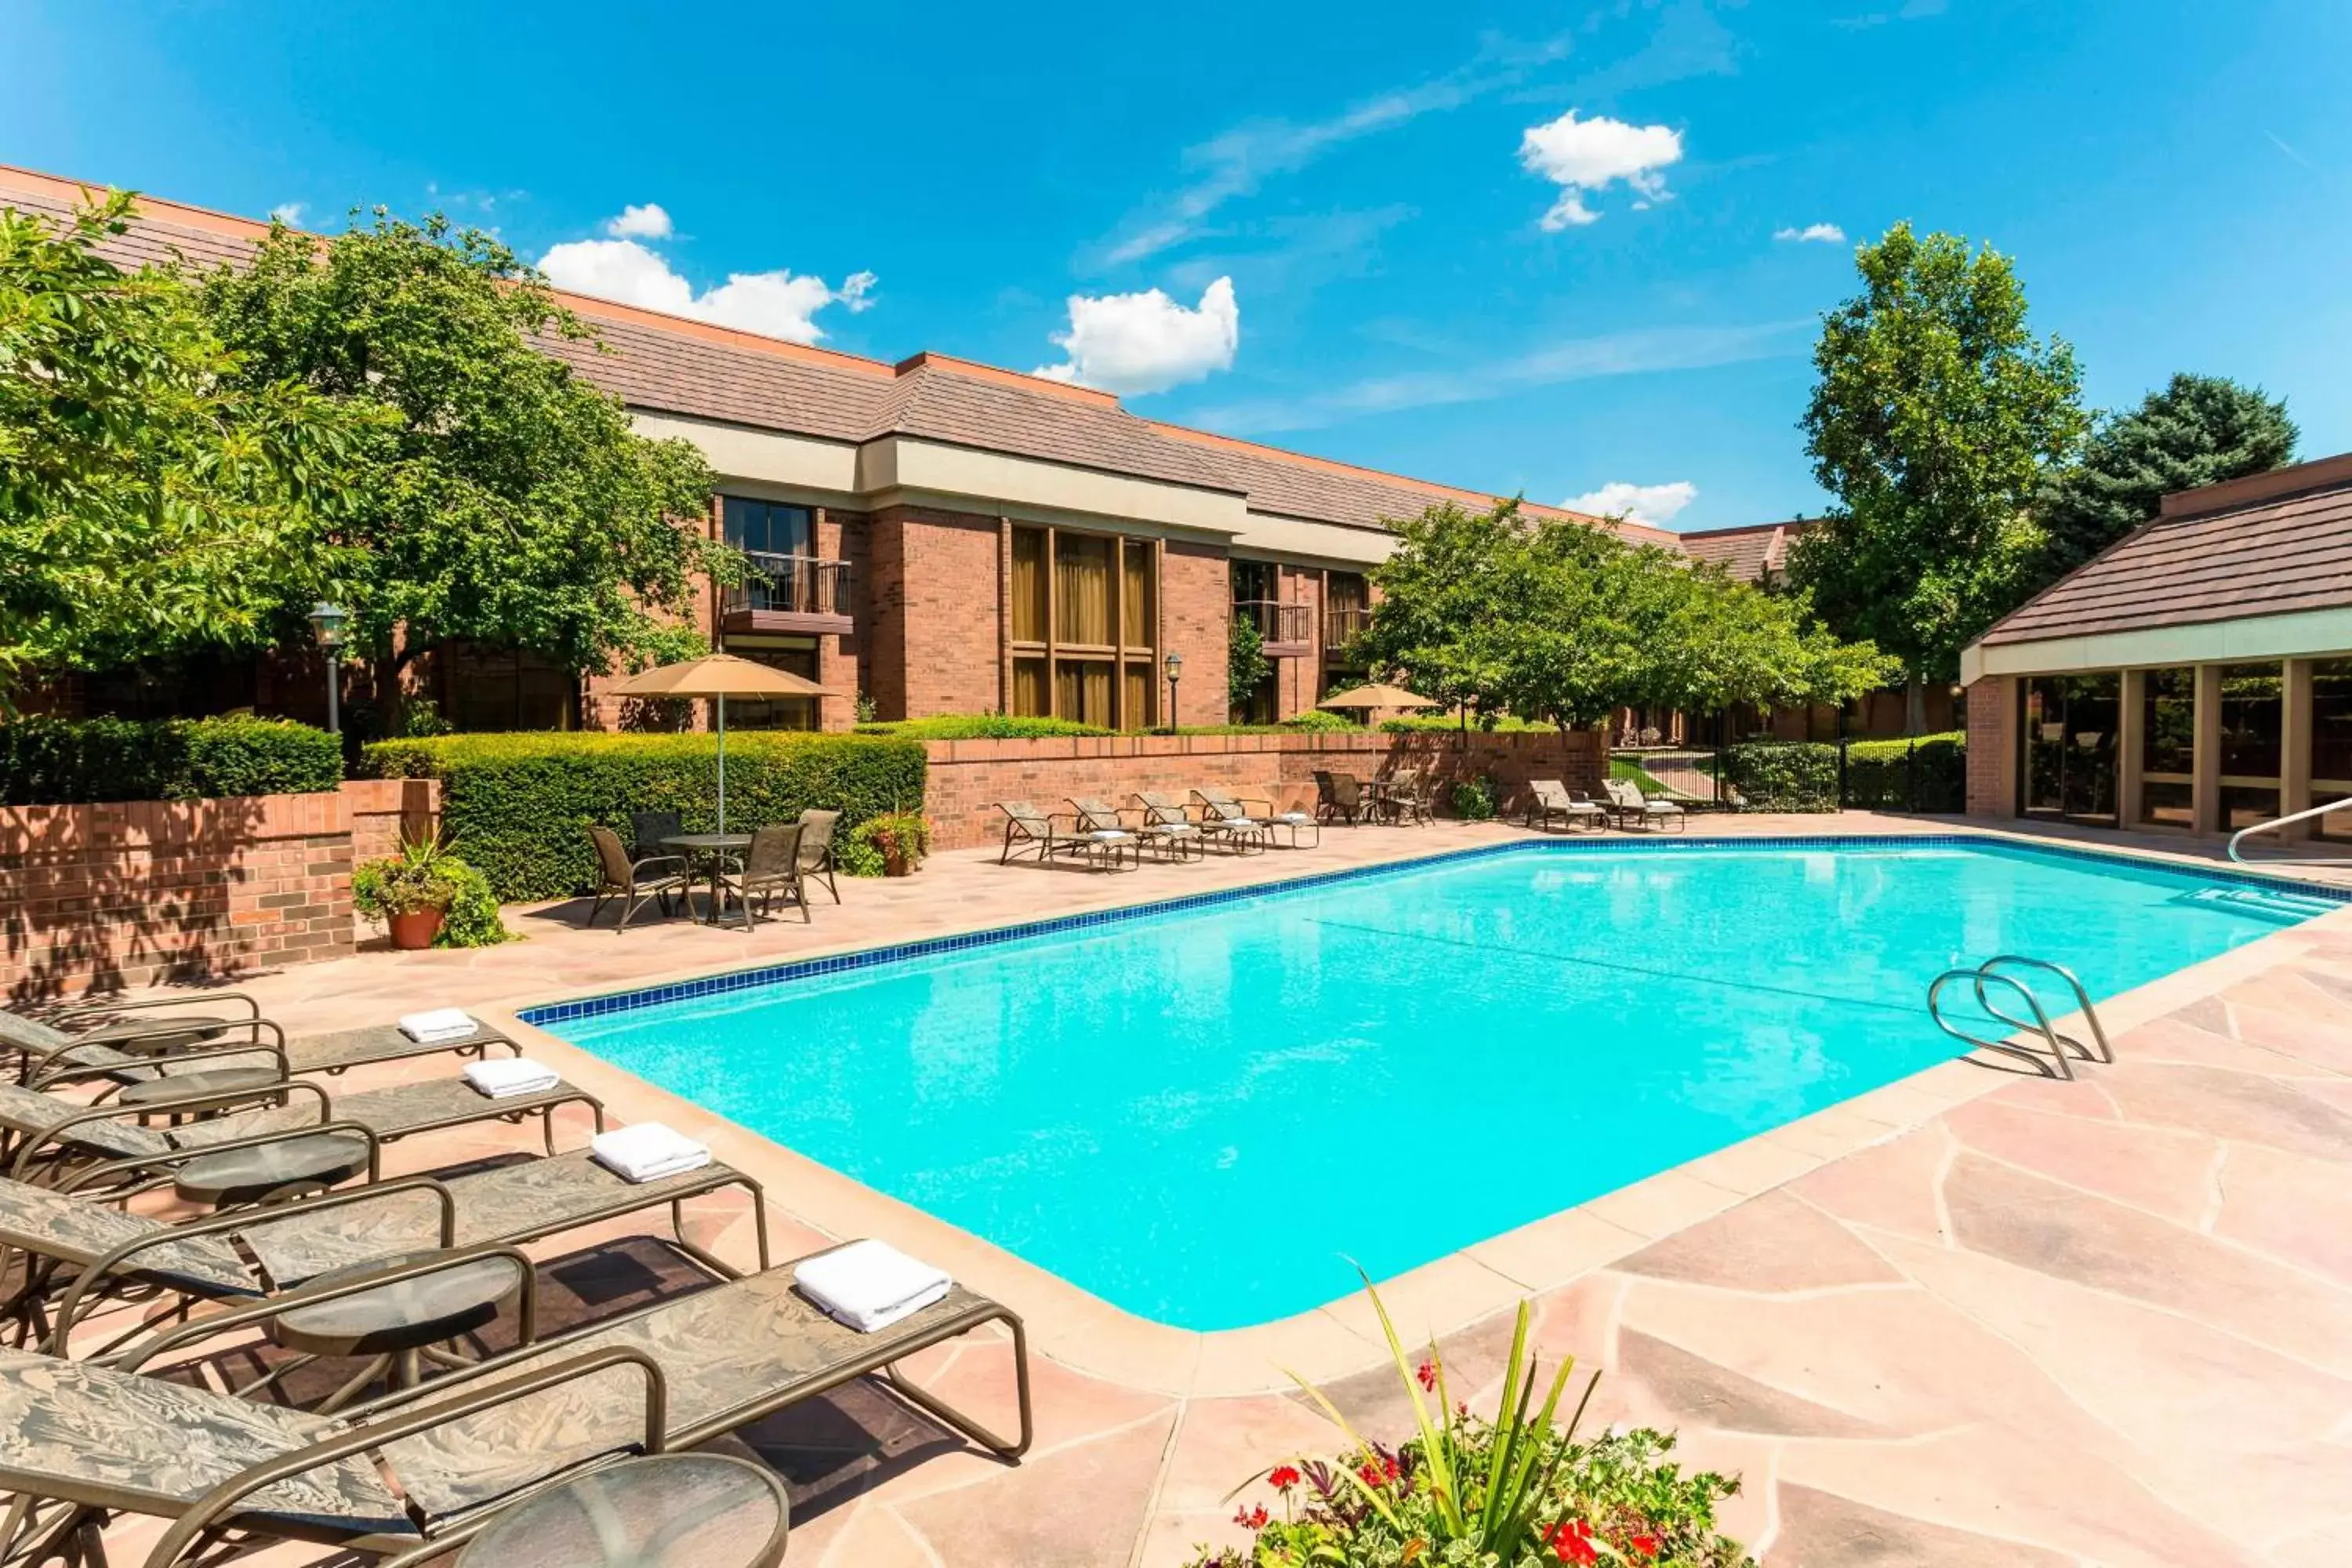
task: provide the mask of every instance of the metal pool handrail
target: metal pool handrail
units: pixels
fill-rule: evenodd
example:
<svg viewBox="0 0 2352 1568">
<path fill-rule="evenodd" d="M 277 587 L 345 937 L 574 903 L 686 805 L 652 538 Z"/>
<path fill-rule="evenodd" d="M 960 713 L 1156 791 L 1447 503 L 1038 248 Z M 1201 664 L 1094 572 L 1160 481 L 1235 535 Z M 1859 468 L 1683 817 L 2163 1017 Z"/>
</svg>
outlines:
<svg viewBox="0 0 2352 1568">
<path fill-rule="evenodd" d="M 2240 843 L 2252 836 L 2279 829 L 2302 821 L 2318 817 L 2340 809 L 2352 808 L 2352 796 L 2341 800 L 2303 809 L 2289 815 L 2252 825 L 2232 834 L 2226 846 L 2227 858 L 2234 863 L 2248 863 L 2240 851 Z M 2270 864 L 2328 864 L 2333 862 L 2284 860 Z"/>
<path fill-rule="evenodd" d="M 1936 978 L 1928 987 L 1927 1005 L 1931 1016 L 1941 1031 L 1976 1049 L 1986 1049 L 2011 1056 L 2030 1064 L 2040 1076 L 2072 1080 L 2074 1077 L 2070 1058 L 2033 992 L 2021 982 L 2008 976 L 1979 968 L 1948 970 Z M 1944 986 L 1955 981 L 1969 981 L 1975 988 L 1979 1005 L 1995 1018 L 2013 1025 L 2017 1022 L 1990 1005 L 1984 993 L 1988 983 L 2008 986 L 2024 997 L 2034 1016 L 2033 1024 L 2017 1026 L 2032 1028 L 2049 1043 L 2051 1054 L 2047 1059 L 2035 1050 L 2010 1041 L 1986 1038 L 1970 1034 L 1943 1016 L 1939 1003 Z"/>
<path fill-rule="evenodd" d="M 2023 967 L 2040 970 L 2058 976 L 2072 990 L 2079 1012 L 2088 1023 L 2096 1047 L 2095 1052 L 2063 1034 L 2056 1037 L 2074 1047 L 2084 1059 L 2111 1065 L 2116 1059 L 2111 1045 L 2087 991 L 2073 970 L 2053 962 L 2018 954 L 2000 954 L 1978 966 L 1979 974 L 1991 975 L 2002 966 Z M 2009 1017 L 1990 1005 L 1979 987 L 1979 999 L 1991 1016 L 2018 1029 L 2033 1026 L 2022 1021 Z"/>
</svg>

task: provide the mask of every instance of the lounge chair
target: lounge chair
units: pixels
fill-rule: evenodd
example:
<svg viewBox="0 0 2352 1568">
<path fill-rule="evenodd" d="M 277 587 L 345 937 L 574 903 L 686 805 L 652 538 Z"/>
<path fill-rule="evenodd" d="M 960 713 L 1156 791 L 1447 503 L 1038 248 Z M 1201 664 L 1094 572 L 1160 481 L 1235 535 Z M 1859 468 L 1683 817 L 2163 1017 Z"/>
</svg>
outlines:
<svg viewBox="0 0 2352 1568">
<path fill-rule="evenodd" d="M 1204 790 L 1195 788 L 1190 794 L 1201 805 L 1198 819 L 1205 836 L 1213 842 L 1227 844 L 1239 853 L 1269 848 L 1273 843 L 1265 816 L 1251 813 L 1250 806 L 1264 806 L 1270 813 L 1270 804 L 1260 801 L 1243 801 L 1222 789 Z"/>
<path fill-rule="evenodd" d="M 1301 827 L 1316 833 L 1315 843 L 1319 844 L 1319 826 L 1310 813 L 1277 811 L 1272 801 L 1239 796 L 1220 787 L 1203 787 L 1193 792 L 1203 803 L 1203 822 L 1220 825 L 1237 835 L 1256 827 L 1263 846 L 1273 847 L 1277 829 L 1286 831 L 1291 849 L 1314 847 L 1298 842 Z"/>
<path fill-rule="evenodd" d="M 587 925 L 593 928 L 608 900 L 622 904 L 615 934 L 623 933 L 635 912 L 647 901 L 655 901 L 665 917 L 672 912 L 671 897 L 690 898 L 691 870 L 685 857 L 670 853 L 645 856 L 633 860 L 611 828 L 592 824 L 589 830 L 598 858 L 598 876 Z"/>
<path fill-rule="evenodd" d="M 1143 848 L 1154 848 L 1165 860 L 1184 858 L 1188 846 L 1198 848 L 1202 838 L 1193 826 L 1156 824 L 1150 821 L 1129 825 L 1119 807 L 1098 797 L 1069 797 L 1078 832 L 1092 834 L 1118 833 L 1129 841 L 1139 865 Z M 1115 853 L 1122 847 L 1118 839 L 1108 839 Z"/>
<path fill-rule="evenodd" d="M 798 851 L 798 865 L 803 885 L 821 878 L 836 905 L 841 901 L 835 878 L 836 868 L 835 838 L 842 811 L 811 807 L 801 812 L 797 820 L 803 830 Z"/>
<path fill-rule="evenodd" d="M 1317 818 L 1322 822 L 1339 821 L 1354 826 L 1375 816 L 1375 805 L 1365 794 L 1361 782 L 1353 775 L 1318 770 L 1313 774 L 1318 787 Z"/>
<path fill-rule="evenodd" d="M 1677 832 L 1686 830 L 1687 817 L 1682 806 L 1669 800 L 1646 798 L 1633 780 L 1612 779 L 1604 781 L 1604 788 L 1619 826 L 1629 826 L 1638 824 L 1647 830 L 1662 830 L 1669 825 Z"/>
<path fill-rule="evenodd" d="M 748 931 L 754 922 L 754 900 L 762 916 L 777 894 L 788 894 L 803 914 L 804 924 L 812 921 L 800 870 L 800 844 L 804 829 L 800 824 L 766 826 L 755 830 L 738 870 L 721 875 L 719 881 L 722 897 L 732 895 L 741 911 L 743 927 Z M 714 922 L 723 919 L 723 910 L 713 910 Z"/>
<path fill-rule="evenodd" d="M 1118 829 L 1119 837 L 1100 837 L 1107 830 L 1062 832 L 1055 814 L 1042 811 L 1027 801 L 998 802 L 995 807 L 1006 816 L 1007 823 L 1000 864 L 1005 863 L 1020 846 L 1034 844 L 1040 864 L 1048 862 L 1055 856 L 1082 858 L 1098 868 L 1113 869 L 1134 841 L 1134 834 Z"/>
<path fill-rule="evenodd" d="M 1602 805 L 1587 798 L 1580 799 L 1559 780 L 1531 780 L 1529 784 L 1530 797 L 1526 822 L 1530 828 L 1539 826 L 1548 830 L 1556 819 L 1574 832 L 1588 823 L 1594 831 L 1606 830 L 1610 814 Z"/>
<path fill-rule="evenodd" d="M 447 1053 L 485 1058 L 495 1046 L 519 1056 L 522 1048 L 499 1030 L 479 1024 L 467 1036 L 417 1041 L 391 1024 L 293 1037 L 257 1011 L 252 1017 L 220 1021 L 217 1028 L 194 1034 L 168 1030 L 159 1034 L 68 1033 L 47 1024 L 0 1011 L 0 1048 L 15 1048 L 21 1058 L 20 1080 L 36 1089 L 103 1076 L 125 1084 L 198 1071 L 222 1071 L 268 1062 L 281 1068 L 280 1076 L 312 1073 L 338 1076 L 354 1067 Z"/>
<path fill-rule="evenodd" d="M 123 1291 L 229 1304 L 266 1299 L 338 1270 L 392 1261 L 420 1251 L 516 1245 L 661 1206 L 670 1207 L 673 1245 L 720 1279 L 742 1273 L 686 1237 L 682 1205 L 690 1199 L 735 1186 L 750 1193 L 759 1268 L 768 1268 L 763 1192 L 752 1178 L 715 1162 L 680 1174 L 632 1184 L 582 1152 L 508 1164 L 443 1179 L 419 1176 L 334 1191 L 287 1204 L 173 1224 L 131 1213 L 98 1198 L 0 1178 L 0 1264 L 11 1250 L 24 1255 L 16 1292 L 0 1309 L 55 1353 L 70 1345 L 73 1330 Z"/>
<path fill-rule="evenodd" d="M 365 1139 L 370 1170 L 374 1170 L 374 1145 L 419 1133 L 488 1121 L 541 1117 L 547 1152 L 554 1153 L 552 1111 L 561 1105 L 587 1105 L 599 1131 L 604 1127 L 604 1107 L 593 1096 L 562 1082 L 542 1091 L 496 1099 L 479 1092 L 459 1076 L 446 1079 L 376 1089 L 337 1098 L 314 1080 L 291 1078 L 274 1086 L 284 1104 L 160 1127 L 121 1119 L 197 1115 L 254 1101 L 258 1091 L 249 1088 L 146 1101 L 135 1107 L 73 1100 L 16 1085 L 0 1085 L 0 1150 L 8 1175 L 22 1181 L 37 1171 L 53 1179 L 89 1178 L 89 1173 L 69 1169 L 76 1160 L 98 1160 L 105 1174 L 133 1179 L 182 1166 L 193 1159 L 298 1130 Z"/>
</svg>

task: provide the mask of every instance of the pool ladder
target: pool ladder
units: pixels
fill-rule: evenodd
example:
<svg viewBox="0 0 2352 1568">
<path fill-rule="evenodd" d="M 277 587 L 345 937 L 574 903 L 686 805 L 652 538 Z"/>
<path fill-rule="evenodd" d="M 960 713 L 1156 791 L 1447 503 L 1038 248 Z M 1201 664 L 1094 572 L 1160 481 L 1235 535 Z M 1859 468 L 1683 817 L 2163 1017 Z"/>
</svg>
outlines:
<svg viewBox="0 0 2352 1568">
<path fill-rule="evenodd" d="M 2075 1060 L 2106 1065 L 2116 1058 L 2095 1006 L 2079 979 L 2070 969 L 2047 960 L 2002 953 L 1973 968 L 1954 968 L 1937 977 L 1928 989 L 1927 1005 L 1940 1030 L 1975 1050 L 1991 1051 L 2023 1062 L 2042 1077 L 2073 1081 Z M 2089 1024 L 2091 1044 L 2055 1031 L 2036 992 L 2006 970 L 2031 969 L 2057 976 L 2071 990 L 2079 1014 Z M 1979 1007 L 1992 1019 L 2014 1031 L 2038 1035 L 2048 1047 L 2047 1053 L 2011 1038 L 1986 1038 L 1953 1023 L 1943 1012 L 1942 998 L 1947 985 L 1969 984 Z M 1995 990 L 2022 997 L 2032 1017 L 2018 1017 L 2003 1011 L 1991 998 Z"/>
</svg>

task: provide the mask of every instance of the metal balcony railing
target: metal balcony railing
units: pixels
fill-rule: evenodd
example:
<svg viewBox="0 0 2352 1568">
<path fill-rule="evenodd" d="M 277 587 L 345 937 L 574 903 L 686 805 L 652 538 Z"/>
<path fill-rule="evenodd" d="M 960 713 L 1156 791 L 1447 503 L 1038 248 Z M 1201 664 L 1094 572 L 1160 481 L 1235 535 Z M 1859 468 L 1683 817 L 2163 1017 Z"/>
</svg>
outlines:
<svg viewBox="0 0 2352 1568">
<path fill-rule="evenodd" d="M 1311 605 L 1260 600 L 1236 602 L 1233 607 L 1235 619 L 1255 625 L 1264 643 L 1288 645 L 1310 644 L 1313 637 L 1313 613 Z"/>
<path fill-rule="evenodd" d="M 1369 607 L 1331 609 L 1326 612 L 1324 618 L 1324 647 L 1336 650 L 1343 648 L 1365 631 L 1370 623 L 1371 612 Z"/>
<path fill-rule="evenodd" d="M 796 614 L 847 616 L 850 612 L 850 563 L 845 561 L 756 552 L 744 552 L 751 571 L 743 582 L 729 589 L 724 608 L 733 610 L 778 611 Z"/>
</svg>

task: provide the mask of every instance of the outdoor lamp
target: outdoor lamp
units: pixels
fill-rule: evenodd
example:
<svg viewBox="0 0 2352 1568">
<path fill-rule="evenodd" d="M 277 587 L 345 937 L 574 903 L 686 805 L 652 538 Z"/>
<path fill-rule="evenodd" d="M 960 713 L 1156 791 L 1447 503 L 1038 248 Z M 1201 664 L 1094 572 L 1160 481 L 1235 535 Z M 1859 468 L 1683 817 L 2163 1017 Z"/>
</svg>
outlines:
<svg viewBox="0 0 2352 1568">
<path fill-rule="evenodd" d="M 1181 654 L 1171 651 L 1165 656 L 1164 671 L 1169 689 L 1169 710 L 1166 721 L 1167 728 L 1172 731 L 1177 726 L 1177 686 L 1181 673 L 1182 658 Z"/>
<path fill-rule="evenodd" d="M 326 653 L 327 729 L 331 733 L 340 733 L 339 662 L 334 652 L 343 641 L 343 629 L 349 618 L 349 612 L 340 605 L 321 601 L 315 604 L 308 617 L 314 629 L 319 645 Z"/>
</svg>

